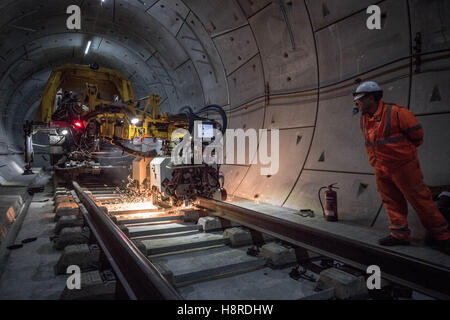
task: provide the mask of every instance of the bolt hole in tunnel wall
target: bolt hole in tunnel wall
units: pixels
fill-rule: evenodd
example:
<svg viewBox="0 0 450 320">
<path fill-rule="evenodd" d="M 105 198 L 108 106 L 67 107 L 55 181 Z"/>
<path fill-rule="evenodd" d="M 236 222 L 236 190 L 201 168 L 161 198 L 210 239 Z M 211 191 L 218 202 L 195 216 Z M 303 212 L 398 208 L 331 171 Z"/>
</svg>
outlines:
<svg viewBox="0 0 450 320">
<path fill-rule="evenodd" d="M 189 104 L 194 110 L 211 103 L 223 106 L 229 118 L 229 128 L 280 129 L 280 163 L 278 173 L 261 177 L 259 164 L 251 164 L 252 153 L 248 155 L 246 164 L 222 166 L 228 195 L 296 209 L 312 209 L 320 215 L 321 210 L 316 191 L 322 186 L 339 182 L 338 199 L 340 218 L 345 222 L 369 227 L 381 204 L 372 169 L 368 161 L 359 127 L 359 115 L 353 116 L 352 92 L 358 82 L 369 79 L 376 81 L 383 87 L 385 100 L 405 106 L 417 115 L 425 130 L 425 143 L 418 151 L 426 183 L 433 185 L 450 185 L 450 130 L 448 126 L 450 122 L 450 3 L 445 0 L 386 0 L 377 2 L 382 12 L 381 30 L 369 30 L 366 25 L 368 15 L 365 10 L 374 1 L 358 0 L 335 1 L 331 0 L 256 1 L 238 0 L 113 0 L 100 1 L 58 0 L 51 1 L 9 0 L 0 3 L 0 102 L 1 114 L 0 137 L 0 181 L 10 180 L 23 164 L 20 155 L 14 154 L 23 150 L 22 123 L 34 118 L 44 86 L 52 69 L 66 63 L 90 64 L 94 61 L 101 66 L 119 70 L 132 81 L 137 98 L 152 92 L 161 96 L 161 110 L 170 114 Z M 82 15 L 80 31 L 68 30 L 66 8 L 72 4 L 80 6 Z M 410 215 L 410 223 L 419 237 L 424 233 L 415 215 Z M 387 218 L 383 212 L 373 227 L 386 228 Z M 90 52 L 85 54 L 87 41 L 91 41 Z"/>
</svg>

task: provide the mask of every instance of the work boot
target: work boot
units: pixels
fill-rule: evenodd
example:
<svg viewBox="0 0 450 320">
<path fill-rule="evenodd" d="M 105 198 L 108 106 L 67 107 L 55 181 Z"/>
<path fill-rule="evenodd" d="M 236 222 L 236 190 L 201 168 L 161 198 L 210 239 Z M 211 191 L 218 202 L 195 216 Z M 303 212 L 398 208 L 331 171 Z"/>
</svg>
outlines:
<svg viewBox="0 0 450 320">
<path fill-rule="evenodd" d="M 426 240 L 426 244 L 448 255 L 450 255 L 450 239 L 442 240 L 437 240 L 433 238 L 427 238 Z"/>
<path fill-rule="evenodd" d="M 388 236 L 378 240 L 378 243 L 383 246 L 388 246 L 405 245 L 409 245 L 410 243 L 409 241 L 403 240 L 398 239 L 390 235 Z"/>
</svg>

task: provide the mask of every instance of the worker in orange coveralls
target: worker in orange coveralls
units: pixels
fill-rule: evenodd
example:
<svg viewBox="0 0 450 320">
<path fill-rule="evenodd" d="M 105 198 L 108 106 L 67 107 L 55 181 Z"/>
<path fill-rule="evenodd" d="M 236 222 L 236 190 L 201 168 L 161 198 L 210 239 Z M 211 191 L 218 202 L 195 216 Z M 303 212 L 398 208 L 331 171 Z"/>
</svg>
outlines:
<svg viewBox="0 0 450 320">
<path fill-rule="evenodd" d="M 375 177 L 380 195 L 390 220 L 390 235 L 379 240 L 379 244 L 385 246 L 406 245 L 410 244 L 410 232 L 407 221 L 408 201 L 419 216 L 421 222 L 428 231 L 430 236 L 430 245 L 435 246 L 445 253 L 450 254 L 450 234 L 446 220 L 437 207 L 433 200 L 429 188 L 425 185 L 417 154 L 416 148 L 423 143 L 423 128 L 411 111 L 403 107 L 387 103 L 382 100 L 383 92 L 377 83 L 369 81 L 361 84 L 353 94 L 355 104 L 361 113 L 360 127 L 363 133 L 370 164 L 374 167 Z"/>
</svg>

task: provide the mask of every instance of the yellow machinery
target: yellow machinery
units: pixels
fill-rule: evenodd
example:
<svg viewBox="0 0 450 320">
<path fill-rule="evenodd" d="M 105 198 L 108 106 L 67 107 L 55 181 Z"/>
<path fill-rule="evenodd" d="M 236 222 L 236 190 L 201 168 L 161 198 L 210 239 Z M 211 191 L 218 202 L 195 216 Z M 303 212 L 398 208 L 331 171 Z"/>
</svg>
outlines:
<svg viewBox="0 0 450 320">
<path fill-rule="evenodd" d="M 81 172 L 97 172 L 98 166 L 92 160 L 98 158 L 97 154 L 101 153 L 101 142 L 106 140 L 119 147 L 125 152 L 139 157 L 133 163 L 133 179 L 141 186 L 149 184 L 150 175 L 147 171 L 150 160 L 159 154 L 156 150 L 144 151 L 143 144 L 145 138 L 162 139 L 161 149 L 163 156 L 167 156 L 176 142 L 188 132 L 197 134 L 192 143 L 204 137 L 210 139 L 215 137 L 204 134 L 213 128 L 220 129 L 224 134 L 227 124 L 226 115 L 222 107 L 215 105 L 206 106 L 195 112 L 188 106 L 181 108 L 179 114 L 171 115 L 159 112 L 160 97 L 153 93 L 142 99 L 136 99 L 131 81 L 118 71 L 100 67 L 96 64 L 88 65 L 65 64 L 52 72 L 44 89 L 41 102 L 34 123 L 24 124 L 26 158 L 25 174 L 30 174 L 33 157 L 33 135 L 39 132 L 49 135 L 51 162 L 59 172 L 67 173 L 72 179 Z M 210 196 L 221 187 L 219 171 L 214 165 L 195 165 L 163 166 L 162 170 L 169 171 L 174 175 L 164 176 L 155 187 L 155 197 L 159 197 L 164 188 L 164 197 L 168 197 L 175 203 L 180 203 L 197 195 Z M 210 115 L 214 113 L 219 114 L 222 123 L 200 116 L 205 114 Z M 142 109 L 139 104 L 142 100 L 146 102 Z M 185 129 L 180 133 L 174 131 L 180 128 Z M 159 158 L 153 160 L 158 161 L 171 158 Z"/>
<path fill-rule="evenodd" d="M 115 70 L 89 65 L 66 64 L 52 71 L 42 95 L 42 100 L 35 121 L 43 123 L 50 123 L 54 121 L 82 121 L 82 127 L 87 126 L 90 119 L 95 118 L 100 124 L 100 137 L 113 140 L 118 139 L 132 140 L 134 138 L 159 138 L 169 142 L 174 130 L 178 128 L 189 128 L 189 122 L 186 115 L 170 115 L 158 112 L 160 97 L 154 93 L 145 98 L 146 104 L 142 111 L 138 109 L 139 103 L 135 97 L 133 87 L 130 80 Z M 57 95 L 61 97 L 69 92 L 73 95 L 77 95 L 79 99 L 72 108 L 76 110 L 71 115 L 65 114 L 59 119 L 53 117 L 60 107 Z"/>
<path fill-rule="evenodd" d="M 127 153 L 143 158 L 153 158 L 159 153 L 155 150 L 143 151 L 142 144 L 145 138 L 162 139 L 161 151 L 164 155 L 168 155 L 178 139 L 182 138 L 188 130 L 192 133 L 195 121 L 206 122 L 209 127 L 219 128 L 224 134 L 227 123 L 226 114 L 220 106 L 214 105 L 207 106 L 194 113 L 192 109 L 187 106 L 181 109 L 179 114 L 170 114 L 159 112 L 160 97 L 155 94 L 149 94 L 146 98 L 136 99 L 131 81 L 118 71 L 100 67 L 96 64 L 88 65 L 66 64 L 53 70 L 43 91 L 41 103 L 33 123 L 24 124 L 25 142 L 25 159 L 27 163 L 25 173 L 31 173 L 31 163 L 33 159 L 33 145 L 32 136 L 37 133 L 49 134 L 51 163 L 58 165 L 66 161 L 81 161 L 93 159 L 92 154 L 100 152 L 101 141 L 108 141 L 117 146 Z M 222 123 L 199 116 L 205 114 L 219 113 Z M 146 102 L 144 108 L 140 107 L 141 100 Z M 187 130 L 175 132 L 179 128 Z"/>
</svg>

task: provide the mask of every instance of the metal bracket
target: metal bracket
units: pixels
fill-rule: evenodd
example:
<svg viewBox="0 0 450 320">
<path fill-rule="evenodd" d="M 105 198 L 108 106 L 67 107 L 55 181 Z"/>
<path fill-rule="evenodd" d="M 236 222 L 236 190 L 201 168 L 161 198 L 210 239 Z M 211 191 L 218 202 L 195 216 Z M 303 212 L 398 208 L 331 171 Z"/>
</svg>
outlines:
<svg viewBox="0 0 450 320">
<path fill-rule="evenodd" d="M 279 5 L 282 13 L 283 14 L 283 18 L 285 22 L 289 33 L 292 49 L 295 50 L 295 44 L 293 32 L 288 17 L 285 5 L 283 1 L 284 0 L 278 0 Z"/>
</svg>

